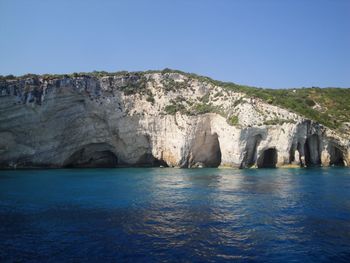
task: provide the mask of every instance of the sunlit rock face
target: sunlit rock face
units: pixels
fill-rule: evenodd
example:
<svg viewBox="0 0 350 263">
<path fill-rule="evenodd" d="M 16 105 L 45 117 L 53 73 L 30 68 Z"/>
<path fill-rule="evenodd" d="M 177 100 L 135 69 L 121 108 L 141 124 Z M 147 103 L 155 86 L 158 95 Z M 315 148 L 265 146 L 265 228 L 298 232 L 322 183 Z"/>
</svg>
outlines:
<svg viewBox="0 0 350 263">
<path fill-rule="evenodd" d="M 46 78 L 38 76 L 1 80 L 0 85 L 0 167 L 5 168 L 44 167 L 105 167 L 138 166 L 203 167 L 212 167 L 225 166 L 243 168 L 271 168 L 286 165 L 309 166 L 349 165 L 349 139 L 321 125 L 289 111 L 266 103 L 256 98 L 249 98 L 243 93 L 231 91 L 202 80 L 178 73 L 159 73 L 127 73 L 105 76 L 94 76 L 58 77 Z M 276 118 L 280 119 L 279 124 L 267 124 Z"/>
</svg>

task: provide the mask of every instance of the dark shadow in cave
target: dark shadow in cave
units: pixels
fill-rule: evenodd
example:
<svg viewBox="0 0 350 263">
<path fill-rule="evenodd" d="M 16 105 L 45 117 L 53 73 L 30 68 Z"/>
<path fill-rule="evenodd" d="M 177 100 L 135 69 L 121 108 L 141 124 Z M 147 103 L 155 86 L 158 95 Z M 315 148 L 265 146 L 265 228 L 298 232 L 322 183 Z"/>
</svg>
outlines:
<svg viewBox="0 0 350 263">
<path fill-rule="evenodd" d="M 306 139 L 304 147 L 305 163 L 306 166 L 308 167 L 317 166 L 321 165 L 321 161 L 319 147 L 319 136 L 315 134 L 313 134 Z"/>
<path fill-rule="evenodd" d="M 340 149 L 340 148 L 333 144 L 330 144 L 329 149 L 330 158 L 330 162 L 329 165 L 332 166 L 345 166 L 344 158 L 343 157 L 343 153 Z"/>
<path fill-rule="evenodd" d="M 258 135 L 256 135 L 252 138 L 248 140 L 246 145 L 244 157 L 242 162 L 240 168 L 248 168 L 252 166 L 256 163 L 257 153 L 257 148 L 260 143 L 262 139 L 262 137 L 259 133 Z"/>
<path fill-rule="evenodd" d="M 296 148 L 294 144 L 293 144 L 290 149 L 289 154 L 289 162 L 290 164 L 294 162 L 295 162 L 295 154 Z"/>
<path fill-rule="evenodd" d="M 218 135 L 216 133 L 212 134 L 206 134 L 204 138 L 204 141 L 200 144 L 195 145 L 192 149 L 192 155 L 193 155 L 189 164 L 189 167 L 201 167 L 199 166 L 208 167 L 218 167 L 221 163 L 221 151 L 220 144 L 218 139 Z"/>
<path fill-rule="evenodd" d="M 164 160 L 155 158 L 152 154 L 148 153 L 146 153 L 140 157 L 138 161 L 134 166 L 141 167 L 168 167 L 167 163 Z"/>
<path fill-rule="evenodd" d="M 257 161 L 257 164 L 258 168 L 276 168 L 277 160 L 277 150 L 274 148 L 269 148 L 265 150 L 264 150 L 262 154 L 260 156 Z"/>
<path fill-rule="evenodd" d="M 94 167 L 108 168 L 117 167 L 118 163 L 118 159 L 116 155 L 112 152 L 112 148 L 109 144 L 101 143 L 95 143 L 89 144 L 84 146 L 80 149 L 75 152 L 68 158 L 64 162 L 63 167 L 70 168 L 96 168 Z"/>
</svg>

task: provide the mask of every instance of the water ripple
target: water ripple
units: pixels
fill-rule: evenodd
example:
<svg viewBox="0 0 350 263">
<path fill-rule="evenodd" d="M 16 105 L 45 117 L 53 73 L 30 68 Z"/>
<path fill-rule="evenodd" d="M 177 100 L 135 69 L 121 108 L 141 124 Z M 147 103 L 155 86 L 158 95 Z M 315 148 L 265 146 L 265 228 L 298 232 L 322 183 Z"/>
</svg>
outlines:
<svg viewBox="0 0 350 263">
<path fill-rule="evenodd" d="M 111 262 L 309 262 L 350 262 L 350 169 L 323 169 L 232 170 L 228 169 L 201 169 L 195 170 L 173 169 L 136 169 L 5 171 L 0 172 L 0 262 L 94 262 L 98 261 Z"/>
</svg>

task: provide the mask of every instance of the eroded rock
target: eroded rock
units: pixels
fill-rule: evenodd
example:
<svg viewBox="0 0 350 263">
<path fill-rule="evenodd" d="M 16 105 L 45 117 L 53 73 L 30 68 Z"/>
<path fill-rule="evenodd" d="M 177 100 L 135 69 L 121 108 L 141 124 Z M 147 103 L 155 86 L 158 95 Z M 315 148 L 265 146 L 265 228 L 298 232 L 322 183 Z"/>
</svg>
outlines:
<svg viewBox="0 0 350 263">
<path fill-rule="evenodd" d="M 207 167 L 227 166 L 240 168 L 259 167 L 278 167 L 291 164 L 300 166 L 331 165 L 349 165 L 349 139 L 346 134 L 340 134 L 321 125 L 289 111 L 269 104 L 261 100 L 248 98 L 244 93 L 227 90 L 221 87 L 177 73 L 148 73 L 140 74 L 125 73 L 125 75 L 93 77 L 89 76 L 61 77 L 46 79 L 39 77 L 30 77 L 26 79 L 14 79 L 0 83 L 0 167 L 5 168 L 38 167 L 109 167 L 132 166 Z M 277 117 L 281 120 L 278 124 L 271 124 Z"/>
</svg>

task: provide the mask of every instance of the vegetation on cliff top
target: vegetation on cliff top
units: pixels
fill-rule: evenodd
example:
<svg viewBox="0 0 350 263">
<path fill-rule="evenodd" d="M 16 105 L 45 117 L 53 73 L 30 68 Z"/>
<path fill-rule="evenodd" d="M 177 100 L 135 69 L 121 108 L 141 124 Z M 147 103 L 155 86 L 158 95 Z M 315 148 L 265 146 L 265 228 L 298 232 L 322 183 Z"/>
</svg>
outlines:
<svg viewBox="0 0 350 263">
<path fill-rule="evenodd" d="M 57 75 L 49 74 L 39 76 L 44 79 L 52 79 L 66 77 L 93 77 L 112 76 L 135 75 L 140 77 L 140 82 L 144 83 L 144 78 L 142 78 L 145 74 L 156 73 L 177 73 L 214 85 L 220 86 L 228 90 L 245 93 L 249 97 L 260 98 L 270 104 L 285 108 L 334 129 L 340 128 L 342 123 L 350 121 L 350 89 L 346 88 L 318 88 L 318 87 L 294 89 L 266 89 L 240 85 L 234 83 L 218 81 L 207 77 L 191 73 L 187 73 L 177 70 L 166 69 L 162 70 L 153 70 L 141 72 L 131 72 L 123 71 L 112 73 L 101 71 L 94 71 L 90 73 L 77 73 Z M 22 79 L 30 77 L 40 77 L 37 75 L 31 74 L 28 74 L 18 77 L 12 75 L 4 76 L 0 76 L 0 82 L 5 80 Z M 185 109 L 176 105 L 169 105 L 165 112 L 173 113 L 177 111 L 182 111 Z M 128 84 L 124 92 L 132 94 L 141 90 Z M 208 106 L 203 111 L 203 105 L 198 105 L 198 113 L 208 112 Z M 175 82 L 170 84 L 172 89 L 177 88 Z M 234 119 L 233 123 L 237 122 Z"/>
<path fill-rule="evenodd" d="M 249 97 L 255 97 L 263 100 L 270 104 L 285 108 L 291 111 L 318 122 L 324 125 L 334 129 L 340 128 L 342 123 L 350 121 L 350 88 L 318 88 L 318 87 L 294 89 L 266 89 L 240 85 L 233 83 L 214 80 L 208 77 L 200 76 L 196 74 L 186 73 L 176 70 L 165 69 L 161 72 L 173 72 L 178 73 L 215 85 L 220 86 L 226 89 L 244 93 Z"/>
</svg>

